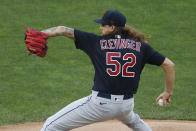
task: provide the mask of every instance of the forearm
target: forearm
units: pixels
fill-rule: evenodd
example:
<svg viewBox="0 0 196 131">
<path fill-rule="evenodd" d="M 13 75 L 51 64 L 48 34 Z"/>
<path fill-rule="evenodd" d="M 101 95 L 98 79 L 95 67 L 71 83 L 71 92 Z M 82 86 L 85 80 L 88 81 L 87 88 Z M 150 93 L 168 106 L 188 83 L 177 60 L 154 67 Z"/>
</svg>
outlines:
<svg viewBox="0 0 196 131">
<path fill-rule="evenodd" d="M 167 58 L 166 58 L 165 62 L 160 66 L 163 68 L 165 77 L 165 91 L 169 93 L 170 94 L 172 94 L 173 86 L 174 88 L 175 74 L 174 63 Z"/>
<path fill-rule="evenodd" d="M 50 37 L 63 36 L 67 37 L 71 39 L 72 39 L 76 38 L 74 36 L 74 29 L 68 27 L 62 26 L 56 26 L 58 27 L 54 27 L 40 31 L 45 33 Z"/>
<path fill-rule="evenodd" d="M 167 69 L 169 70 L 165 71 L 165 91 L 166 91 L 171 94 L 172 94 L 173 86 L 174 88 L 175 75 L 175 71 L 172 69 Z"/>
</svg>

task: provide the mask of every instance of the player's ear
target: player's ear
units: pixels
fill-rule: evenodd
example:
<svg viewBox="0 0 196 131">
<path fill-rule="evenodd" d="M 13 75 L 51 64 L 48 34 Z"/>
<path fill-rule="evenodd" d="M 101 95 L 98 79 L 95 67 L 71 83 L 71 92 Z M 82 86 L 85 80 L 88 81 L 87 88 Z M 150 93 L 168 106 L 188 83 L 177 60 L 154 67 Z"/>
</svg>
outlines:
<svg viewBox="0 0 196 131">
<path fill-rule="evenodd" d="M 111 26 L 112 32 L 115 30 L 116 26 L 112 25 Z"/>
</svg>

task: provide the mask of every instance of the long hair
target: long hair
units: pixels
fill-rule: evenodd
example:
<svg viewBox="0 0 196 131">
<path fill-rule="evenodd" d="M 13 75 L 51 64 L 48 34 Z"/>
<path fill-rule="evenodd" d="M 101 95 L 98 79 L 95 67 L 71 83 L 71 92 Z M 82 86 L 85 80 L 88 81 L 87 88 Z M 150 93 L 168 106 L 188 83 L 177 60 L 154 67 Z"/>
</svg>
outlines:
<svg viewBox="0 0 196 131">
<path fill-rule="evenodd" d="M 115 27 L 115 30 L 109 35 L 118 35 L 116 34 L 121 35 L 131 37 L 135 40 L 137 41 L 146 42 L 147 42 L 147 41 L 150 37 L 151 36 L 144 35 L 144 34 L 137 31 L 135 29 L 128 25 L 124 26 L 126 27 Z"/>
</svg>

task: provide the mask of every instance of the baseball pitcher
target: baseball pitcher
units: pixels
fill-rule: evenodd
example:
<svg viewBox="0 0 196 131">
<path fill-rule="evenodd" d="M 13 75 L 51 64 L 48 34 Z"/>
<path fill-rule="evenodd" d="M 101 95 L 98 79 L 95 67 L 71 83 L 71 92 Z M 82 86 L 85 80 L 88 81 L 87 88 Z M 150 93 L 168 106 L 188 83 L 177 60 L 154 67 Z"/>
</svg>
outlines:
<svg viewBox="0 0 196 131">
<path fill-rule="evenodd" d="M 170 98 L 174 84 L 175 75 L 174 68 L 174 63 L 166 57 L 151 47 L 147 42 L 148 37 L 136 31 L 126 24 L 126 17 L 120 12 L 116 10 L 107 10 L 103 15 L 101 19 L 99 19 L 93 21 L 100 24 L 101 36 L 63 26 L 53 27 L 40 32 L 38 31 L 26 29 L 25 42 L 29 53 L 37 56 L 44 57 L 47 51 L 47 39 L 52 37 L 63 36 L 74 40 L 76 48 L 85 52 L 90 58 L 95 70 L 94 83 L 92 89 L 92 93 L 88 96 L 75 101 L 65 107 L 58 112 L 47 119 L 41 131 L 66 131 L 92 123 L 113 119 L 117 119 L 121 121 L 130 128 L 135 131 L 151 131 L 151 129 L 134 111 L 134 96 L 137 92 L 141 74 L 145 64 L 149 64 L 159 66 L 164 70 L 165 78 L 165 89 L 156 100 L 157 104 L 161 98 L 163 101 L 163 106 L 170 103 Z"/>
</svg>

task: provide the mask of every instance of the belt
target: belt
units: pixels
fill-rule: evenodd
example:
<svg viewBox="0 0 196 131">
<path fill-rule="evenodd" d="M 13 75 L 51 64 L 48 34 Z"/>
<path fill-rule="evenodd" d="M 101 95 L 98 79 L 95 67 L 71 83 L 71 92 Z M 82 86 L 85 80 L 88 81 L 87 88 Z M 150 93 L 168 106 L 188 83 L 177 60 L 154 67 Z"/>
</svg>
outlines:
<svg viewBox="0 0 196 131">
<path fill-rule="evenodd" d="M 108 99 L 111 99 L 111 95 L 113 94 L 107 94 L 99 92 L 98 92 L 97 96 L 100 97 Z M 125 97 L 122 98 L 124 99 L 122 100 L 126 100 L 132 98 L 133 98 L 133 94 L 129 95 L 120 95 Z M 117 94 L 117 96 L 118 96 L 118 95 Z"/>
</svg>

